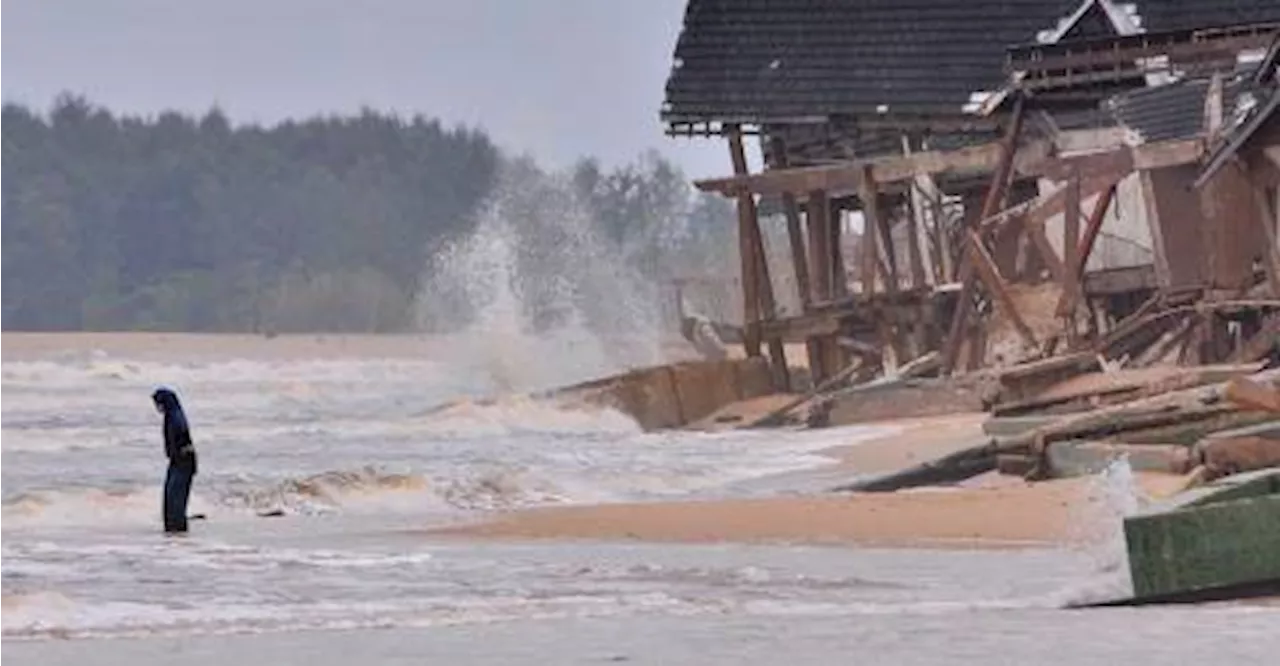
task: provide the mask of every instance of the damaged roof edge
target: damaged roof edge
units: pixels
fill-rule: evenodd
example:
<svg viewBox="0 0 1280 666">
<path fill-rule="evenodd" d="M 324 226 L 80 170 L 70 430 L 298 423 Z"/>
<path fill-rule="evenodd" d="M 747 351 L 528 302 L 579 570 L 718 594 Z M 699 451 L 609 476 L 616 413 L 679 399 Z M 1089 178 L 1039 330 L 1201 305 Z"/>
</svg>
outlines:
<svg viewBox="0 0 1280 666">
<path fill-rule="evenodd" d="M 1269 98 L 1253 115 L 1245 124 L 1236 130 L 1231 138 L 1214 152 L 1193 184 L 1194 188 L 1200 188 L 1220 170 L 1239 150 L 1266 121 L 1280 109 L 1280 87 L 1273 89 Z"/>
</svg>

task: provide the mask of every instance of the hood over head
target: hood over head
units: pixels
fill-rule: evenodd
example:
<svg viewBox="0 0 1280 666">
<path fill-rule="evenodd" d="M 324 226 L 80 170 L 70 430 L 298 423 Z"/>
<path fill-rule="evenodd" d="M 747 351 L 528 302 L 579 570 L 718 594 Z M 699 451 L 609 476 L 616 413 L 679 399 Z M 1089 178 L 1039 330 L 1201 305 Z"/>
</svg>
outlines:
<svg viewBox="0 0 1280 666">
<path fill-rule="evenodd" d="M 175 411 L 181 412 L 182 408 L 176 393 L 170 389 L 161 387 L 155 390 L 151 396 L 154 403 L 166 413 Z"/>
</svg>

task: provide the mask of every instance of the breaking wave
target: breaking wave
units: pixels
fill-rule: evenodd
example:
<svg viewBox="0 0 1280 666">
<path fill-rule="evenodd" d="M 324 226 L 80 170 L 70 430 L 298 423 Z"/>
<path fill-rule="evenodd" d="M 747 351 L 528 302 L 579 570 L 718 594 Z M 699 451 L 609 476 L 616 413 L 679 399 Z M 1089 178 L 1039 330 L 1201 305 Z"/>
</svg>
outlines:
<svg viewBox="0 0 1280 666">
<path fill-rule="evenodd" d="M 535 398 L 524 395 L 510 395 L 489 399 L 459 399 L 434 407 L 419 417 L 424 427 L 436 433 L 466 436 L 485 436 L 535 432 L 560 434 L 589 433 L 620 435 L 639 434 L 641 429 L 631 417 L 615 409 L 579 402 Z"/>
<path fill-rule="evenodd" d="M 529 471 L 516 469 L 480 469 L 452 477 L 430 478 L 426 475 L 383 471 L 371 466 L 358 469 L 335 470 L 271 481 L 243 479 L 218 479 L 198 484 L 189 505 L 189 514 L 214 518 L 235 518 L 320 515 L 346 513 L 485 511 L 572 501 L 570 495 L 551 481 Z M 2 516 L 7 527 L 136 525 L 153 523 L 159 519 L 161 488 L 159 484 L 150 487 L 107 490 L 88 488 L 34 491 L 5 499 Z"/>
</svg>

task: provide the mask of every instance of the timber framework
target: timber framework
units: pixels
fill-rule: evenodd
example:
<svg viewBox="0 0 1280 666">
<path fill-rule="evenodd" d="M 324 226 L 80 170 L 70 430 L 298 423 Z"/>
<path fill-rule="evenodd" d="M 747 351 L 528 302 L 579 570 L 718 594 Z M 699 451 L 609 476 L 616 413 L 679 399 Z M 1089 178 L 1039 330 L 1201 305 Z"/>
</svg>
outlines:
<svg viewBox="0 0 1280 666">
<path fill-rule="evenodd" d="M 1280 2 L 1084 0 L 1064 13 L 1063 2 L 998 1 L 901 3 L 888 0 L 689 0 L 661 115 L 670 135 L 724 138 L 733 173 L 695 185 L 737 201 L 743 345 L 749 356 L 767 356 L 778 389 L 795 389 L 784 345 L 804 343 L 813 386 L 857 373 L 867 378 L 908 365 L 941 375 L 998 368 L 1011 375 L 1081 371 L 1111 364 L 1133 367 L 1253 361 L 1269 353 L 1280 331 L 1280 247 L 1277 243 L 1277 190 L 1280 184 Z M 785 225 L 787 248 L 771 265 L 763 225 Z M 759 146 L 763 170 L 749 169 L 748 143 Z M 782 299 L 799 305 L 783 312 Z"/>
</svg>

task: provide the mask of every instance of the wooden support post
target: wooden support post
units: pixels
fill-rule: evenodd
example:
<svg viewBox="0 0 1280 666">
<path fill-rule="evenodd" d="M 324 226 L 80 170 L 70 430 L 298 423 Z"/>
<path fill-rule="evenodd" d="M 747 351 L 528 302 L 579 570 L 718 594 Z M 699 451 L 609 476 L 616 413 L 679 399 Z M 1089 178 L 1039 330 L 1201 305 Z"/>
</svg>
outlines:
<svg viewBox="0 0 1280 666">
<path fill-rule="evenodd" d="M 1019 251 L 1024 234 L 1025 220 L 1023 216 L 1015 215 L 1007 219 L 993 230 L 991 244 L 991 254 L 1001 272 L 1002 276 L 1012 276 L 1016 275 Z"/>
<path fill-rule="evenodd" d="M 1057 315 L 1062 316 L 1072 316 L 1083 295 L 1083 280 L 1086 265 L 1094 247 L 1106 214 L 1114 198 L 1117 185 L 1112 185 L 1099 196 L 1087 222 L 1083 237 L 1079 241 L 1073 264 L 1068 264 L 1067 274 L 1063 283 L 1064 289 L 1057 307 Z"/>
<path fill-rule="evenodd" d="M 828 227 L 830 231 L 830 242 L 829 246 L 831 271 L 830 299 L 841 299 L 849 294 L 848 276 L 845 267 L 842 245 L 843 223 L 843 210 L 832 201 L 828 217 Z M 824 365 L 831 374 L 841 371 L 852 361 L 851 356 L 837 344 L 835 336 L 830 336 L 819 345 L 825 357 Z"/>
<path fill-rule="evenodd" d="M 832 238 L 830 202 L 825 191 L 818 190 L 808 193 L 808 232 L 810 265 L 814 300 L 827 301 L 831 298 L 833 273 L 831 264 L 832 254 L 829 245 Z M 829 366 L 830 355 L 826 350 L 829 341 L 816 337 L 809 340 L 817 353 L 810 359 L 818 361 L 816 367 L 810 367 L 814 383 L 823 381 L 839 370 Z"/>
<path fill-rule="evenodd" d="M 861 278 L 864 294 L 869 295 L 875 292 L 876 265 L 879 259 L 879 252 L 877 246 L 878 221 L 880 216 L 878 192 L 871 170 L 868 166 L 863 169 L 862 176 L 859 182 L 859 195 L 862 205 L 864 222 L 861 240 Z"/>
<path fill-rule="evenodd" d="M 830 213 L 830 224 L 831 238 L 830 243 L 832 274 L 832 298 L 841 298 L 848 295 L 849 288 L 844 259 L 842 242 L 843 228 L 843 211 L 838 208 Z"/>
<path fill-rule="evenodd" d="M 741 192 L 738 196 L 739 231 L 744 291 L 744 346 L 749 356 L 760 356 L 760 326 L 763 321 L 773 321 L 776 317 L 776 305 L 767 258 L 759 225 L 754 195 L 749 192 Z M 785 350 L 781 339 L 775 336 L 768 340 L 774 384 L 779 390 L 789 390 L 790 384 L 785 355 Z M 736 126 L 729 134 L 731 158 L 735 174 L 741 176 L 748 172 L 741 132 Z"/>
<path fill-rule="evenodd" d="M 948 283 L 956 277 L 955 258 L 951 246 L 949 223 L 946 207 L 942 198 L 942 194 L 935 189 L 932 196 L 928 198 L 933 220 L 933 251 L 936 257 L 934 265 L 936 270 L 935 279 L 938 284 Z M 928 181 L 931 186 L 933 181 Z"/>
<path fill-rule="evenodd" d="M 1262 254 L 1262 262 L 1265 268 L 1272 297 L 1280 297 L 1280 259 L 1277 255 L 1280 251 L 1280 247 L 1277 247 L 1277 235 L 1275 225 L 1280 221 L 1263 185 L 1255 180 L 1251 179 L 1253 196 L 1259 211 L 1259 217 L 1267 247 Z"/>
<path fill-rule="evenodd" d="M 819 190 L 808 193 L 809 253 L 813 293 L 815 301 L 825 301 L 831 298 L 833 280 L 831 261 L 832 255 L 829 248 L 831 237 L 830 201 L 825 191 Z"/>
<path fill-rule="evenodd" d="M 1016 305 L 1009 294 L 1003 279 L 999 273 L 995 262 L 983 244 L 981 238 L 975 230 L 970 230 L 968 240 L 969 258 L 975 268 L 977 273 L 993 296 L 997 304 L 1014 325 L 1026 345 L 1035 348 L 1038 344 L 1033 333 L 1017 310 Z"/>
<path fill-rule="evenodd" d="M 994 213 L 1006 190 L 1011 179 L 1013 160 L 1023 119 L 1024 100 L 1023 96 L 1018 96 L 1007 133 L 1002 142 L 1000 158 L 997 168 L 992 178 L 979 220 L 986 219 Z M 947 340 L 943 350 L 942 372 L 946 374 L 951 372 L 954 367 L 957 352 L 965 330 L 969 312 L 972 306 L 974 269 L 970 251 L 963 259 L 960 271 L 960 279 L 962 286 L 951 323 Z"/>
<path fill-rule="evenodd" d="M 1063 264 L 1069 269 L 1062 285 L 1064 291 L 1072 288 L 1071 283 L 1077 280 L 1074 269 L 1078 262 L 1077 258 L 1078 254 L 1080 237 L 1081 185 L 1078 171 L 1073 171 L 1067 181 L 1064 208 L 1063 241 Z"/>
<path fill-rule="evenodd" d="M 807 311 L 812 303 L 813 295 L 810 284 L 809 267 L 805 255 L 805 241 L 797 201 L 793 192 L 784 192 L 781 198 L 788 229 L 788 234 L 797 289 L 802 309 Z M 773 138 L 771 144 L 775 168 L 786 168 L 788 164 L 784 144 L 780 138 Z"/>
<path fill-rule="evenodd" d="M 742 191 L 737 197 L 739 247 L 741 264 L 741 278 L 743 290 L 743 337 L 746 354 L 753 357 L 761 355 L 759 296 L 759 284 L 757 274 L 759 263 L 755 256 L 755 245 L 752 230 L 755 221 L 753 196 L 750 192 Z M 741 176 L 747 174 L 747 166 L 740 128 L 735 127 L 730 130 L 728 138 L 731 158 L 735 175 Z"/>
<path fill-rule="evenodd" d="M 923 290 L 928 283 L 928 275 L 934 272 L 934 263 L 931 259 L 926 267 L 925 258 L 932 258 L 928 253 L 928 220 L 926 198 L 924 190 L 928 176 L 924 174 L 918 174 L 908 183 L 905 204 L 907 208 L 908 254 L 911 265 L 912 289 Z M 910 155 L 912 150 L 910 137 L 904 134 L 901 138 L 904 155 Z"/>
<path fill-rule="evenodd" d="M 777 320 L 777 307 L 768 263 L 768 259 L 758 221 L 757 211 L 754 204 L 751 208 L 752 217 L 750 228 L 754 253 L 757 263 L 757 273 L 762 321 L 771 322 Z M 771 367 L 775 387 L 783 391 L 789 391 L 791 387 L 783 341 L 777 336 L 772 336 L 766 341 L 769 348 Z"/>
<path fill-rule="evenodd" d="M 1080 240 L 1076 257 L 1077 262 L 1073 269 L 1074 278 L 1078 283 L 1082 280 L 1085 273 L 1085 268 L 1095 246 L 1107 213 L 1115 197 L 1118 185 L 1114 184 L 1102 192 L 1096 202 L 1086 226 L 1083 236 Z"/>
<path fill-rule="evenodd" d="M 920 228 L 924 223 L 915 206 L 915 200 L 913 196 L 911 207 L 907 212 L 907 225 L 908 251 L 911 273 L 911 287 L 915 290 L 923 290 L 928 284 L 921 245 Z"/>
<path fill-rule="evenodd" d="M 881 246 L 884 251 L 884 256 L 887 262 L 887 269 L 884 273 L 885 290 L 889 294 L 896 294 L 899 289 L 899 274 L 895 246 L 892 235 L 892 221 L 891 216 L 885 215 L 878 205 L 875 208 L 878 228 L 880 233 Z"/>
<path fill-rule="evenodd" d="M 1025 229 L 1040 258 L 1054 282 L 1061 284 L 1067 279 L 1067 270 L 1058 254 L 1048 239 L 1043 224 L 1038 220 L 1026 220 Z"/>
<path fill-rule="evenodd" d="M 1063 250 L 1063 264 L 1067 269 L 1060 284 L 1066 302 L 1072 304 L 1072 308 L 1068 313 L 1058 312 L 1070 349 L 1076 349 L 1079 342 L 1079 336 L 1074 315 L 1074 304 L 1078 301 L 1079 281 L 1074 272 L 1076 266 L 1079 247 L 1081 203 L 1081 184 L 1078 170 L 1072 169 L 1068 176 L 1065 193 L 1062 246 Z"/>
<path fill-rule="evenodd" d="M 980 369 L 984 363 L 987 345 L 987 334 L 985 328 L 975 325 L 968 339 L 968 362 L 966 368 L 969 371 L 976 371 Z"/>
</svg>

